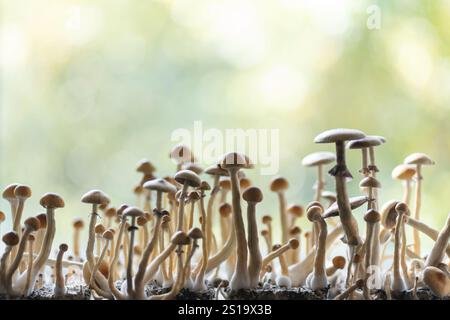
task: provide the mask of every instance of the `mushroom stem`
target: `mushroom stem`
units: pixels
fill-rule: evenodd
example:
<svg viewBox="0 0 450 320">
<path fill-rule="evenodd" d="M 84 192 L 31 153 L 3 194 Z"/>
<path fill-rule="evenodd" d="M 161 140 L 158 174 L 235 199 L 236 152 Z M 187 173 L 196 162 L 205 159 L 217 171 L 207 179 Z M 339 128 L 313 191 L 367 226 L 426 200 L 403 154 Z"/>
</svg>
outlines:
<svg viewBox="0 0 450 320">
<path fill-rule="evenodd" d="M 367 272 L 371 264 L 372 248 L 372 243 L 374 236 L 374 224 L 372 223 L 367 223 L 366 232 L 365 251 L 365 271 L 366 269 L 364 280 L 363 294 L 365 299 L 368 300 L 372 300 L 370 293 L 370 289 L 368 286 L 368 280 L 371 274 Z"/>
<path fill-rule="evenodd" d="M 327 229 L 327 225 L 325 221 L 321 216 L 322 211 L 320 207 L 312 206 L 314 207 L 310 207 L 309 212 L 308 218 L 313 222 L 319 224 L 319 229 L 318 240 L 314 260 L 314 265 L 313 270 L 311 274 L 307 279 L 307 285 L 313 290 L 317 290 L 325 288 L 328 286 L 328 280 L 326 274 L 325 267 L 326 249 Z M 316 213 L 313 217 L 312 213 Z"/>
<path fill-rule="evenodd" d="M 171 242 L 158 256 L 157 255 L 148 266 L 146 270 L 143 283 L 148 283 L 153 277 L 157 271 L 162 262 L 173 252 L 178 245 L 176 245 Z M 142 297 L 136 297 L 138 299 Z M 143 295 L 142 298 L 144 297 Z"/>
<path fill-rule="evenodd" d="M 400 272 L 400 253 L 401 235 L 404 210 L 398 210 L 398 215 L 395 229 L 394 246 L 393 269 L 393 280 L 391 286 L 393 293 L 399 293 L 407 289 L 403 278 Z"/>
<path fill-rule="evenodd" d="M 186 181 L 183 185 L 179 201 L 178 212 L 178 217 L 177 222 L 176 231 L 182 231 L 183 227 L 183 223 L 185 203 L 184 199 L 185 199 L 189 185 Z"/>
<path fill-rule="evenodd" d="M 115 271 L 116 266 L 119 259 L 120 253 L 120 249 L 124 232 L 126 227 L 126 222 L 124 218 L 122 218 L 119 229 L 116 242 L 114 254 L 109 266 L 108 286 L 111 291 L 115 299 L 123 300 L 127 297 L 116 288 L 114 283 Z M 137 291 L 137 285 L 136 287 L 135 285 L 136 289 Z"/>
<path fill-rule="evenodd" d="M 66 291 L 64 277 L 62 269 L 62 262 L 64 254 L 67 250 L 67 245 L 63 244 L 61 245 L 60 245 L 56 260 L 55 269 L 55 279 L 54 294 L 55 298 L 60 298 L 64 296 Z"/>
<path fill-rule="evenodd" d="M 325 182 L 323 176 L 323 167 L 322 165 L 318 165 L 317 168 L 317 186 L 314 200 L 320 202 L 322 191 L 325 185 Z"/>
<path fill-rule="evenodd" d="M 433 266 L 438 268 L 439 263 L 441 263 L 444 257 L 445 251 L 448 247 L 448 243 L 450 238 L 450 213 L 447 219 L 446 224 L 443 228 L 438 235 L 434 245 L 425 263 L 425 267 Z"/>
<path fill-rule="evenodd" d="M 206 288 L 204 281 L 205 274 L 209 263 L 208 259 L 209 255 L 208 244 L 205 238 L 202 242 L 202 258 L 200 264 L 200 269 L 195 278 L 193 289 L 196 291 L 200 291 Z M 202 195 L 199 202 L 199 207 L 202 219 L 201 224 L 201 230 L 204 235 L 208 236 L 207 228 L 207 224 L 205 223 L 205 219 L 207 219 L 205 211 L 204 201 L 204 197 Z"/>
<path fill-rule="evenodd" d="M 415 193 L 414 214 L 414 219 L 419 220 L 420 218 L 421 200 L 421 196 L 422 180 L 423 178 L 421 174 L 421 167 L 422 167 L 419 163 L 416 168 L 416 178 Z M 421 248 L 419 231 L 416 229 L 413 230 L 414 252 L 420 256 L 421 252 Z"/>
<path fill-rule="evenodd" d="M 34 251 L 34 240 L 29 237 L 28 256 L 28 260 L 26 282 L 25 287 L 23 291 L 23 295 L 27 295 L 26 294 L 28 291 L 31 284 L 30 282 L 31 280 L 31 274 L 33 269 Z"/>
<path fill-rule="evenodd" d="M 344 300 L 351 296 L 354 292 L 357 289 L 361 289 L 364 285 L 364 280 L 360 279 L 353 284 L 340 294 L 335 297 L 334 300 Z"/>
<path fill-rule="evenodd" d="M 258 232 L 257 228 L 256 215 L 256 202 L 248 202 L 247 213 L 248 242 L 248 247 L 250 254 L 249 259 L 248 270 L 250 285 L 251 288 L 256 288 L 258 284 L 259 279 L 259 275 L 262 263 L 262 258 L 259 246 Z"/>
<path fill-rule="evenodd" d="M 134 292 L 133 287 L 133 263 L 134 247 L 135 231 L 137 230 L 136 223 L 136 217 L 132 215 L 131 224 L 131 225 L 129 229 L 130 235 L 129 251 L 128 256 L 128 260 L 126 274 L 127 288 L 127 292 L 129 296 L 133 296 Z"/>
<path fill-rule="evenodd" d="M 277 192 L 279 200 L 279 205 L 280 219 L 282 235 L 282 242 L 284 243 L 288 241 L 288 226 L 286 210 L 286 200 L 285 196 L 284 191 L 281 191 Z"/>
<path fill-rule="evenodd" d="M 79 228 L 75 228 L 74 233 L 73 244 L 73 248 L 74 256 L 77 258 L 81 257 L 80 256 L 79 242 L 80 240 L 80 230 Z"/>
<path fill-rule="evenodd" d="M 0 293 L 5 293 L 6 291 L 6 286 L 5 288 L 6 282 L 6 275 L 8 267 L 8 262 L 10 254 L 14 246 L 7 245 L 0 260 Z"/>
<path fill-rule="evenodd" d="M 207 204 L 206 223 L 206 239 L 208 251 L 209 253 L 211 250 L 212 236 L 213 212 L 214 212 L 213 208 L 216 196 L 220 190 L 219 185 L 219 180 L 220 176 L 216 175 L 215 177 L 214 175 L 214 184 Z"/>
<path fill-rule="evenodd" d="M 216 268 L 224 261 L 228 259 L 233 252 L 234 247 L 235 249 L 236 243 L 236 232 L 234 227 L 229 228 L 229 235 L 225 244 L 216 254 L 208 259 L 208 264 L 205 272 L 208 273 Z"/>
<path fill-rule="evenodd" d="M 290 249 L 295 248 L 299 245 L 297 240 L 293 238 L 283 245 L 279 247 L 275 250 L 266 255 L 262 260 L 262 263 L 259 276 L 261 280 L 263 276 L 266 271 L 266 268 L 269 264 L 272 261 L 289 250 Z"/>
<path fill-rule="evenodd" d="M 411 189 L 411 180 L 405 180 L 404 183 L 404 189 L 403 202 L 407 204 L 408 206 L 410 205 Z"/>
<path fill-rule="evenodd" d="M 91 287 L 94 282 L 95 273 L 97 272 L 106 254 L 107 250 L 109 246 L 109 241 L 107 240 L 104 245 L 94 267 L 91 272 L 91 275 L 88 286 Z"/>
</svg>

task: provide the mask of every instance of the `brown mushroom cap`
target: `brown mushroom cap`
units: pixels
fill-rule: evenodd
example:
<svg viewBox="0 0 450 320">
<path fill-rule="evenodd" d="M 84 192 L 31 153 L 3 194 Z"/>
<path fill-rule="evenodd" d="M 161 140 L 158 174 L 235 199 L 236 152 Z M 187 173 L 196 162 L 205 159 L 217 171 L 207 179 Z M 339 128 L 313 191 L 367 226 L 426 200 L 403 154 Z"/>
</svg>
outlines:
<svg viewBox="0 0 450 320">
<path fill-rule="evenodd" d="M 32 193 L 31 188 L 25 185 L 20 185 L 19 183 L 14 189 L 14 194 L 16 198 L 20 198 L 25 199 L 31 197 Z"/>
<path fill-rule="evenodd" d="M 201 195 L 199 191 L 191 191 L 190 193 L 189 191 L 188 197 L 188 201 L 196 201 L 201 199 Z"/>
<path fill-rule="evenodd" d="M 373 209 L 371 209 L 367 211 L 367 212 L 364 216 L 364 220 L 369 223 L 376 223 L 380 221 L 381 217 L 380 213 L 377 211 Z"/>
<path fill-rule="evenodd" d="M 248 188 L 252 185 L 251 180 L 245 177 L 244 177 L 240 179 L 239 182 L 241 190 L 244 190 Z"/>
<path fill-rule="evenodd" d="M 107 240 L 112 240 L 114 237 L 114 232 L 113 234 L 112 230 L 108 229 L 109 230 L 104 231 L 102 235 L 103 238 Z"/>
<path fill-rule="evenodd" d="M 135 195 L 139 195 L 142 194 L 142 193 L 144 190 L 143 186 L 139 185 L 138 185 L 134 187 L 133 192 Z"/>
<path fill-rule="evenodd" d="M 390 229 L 394 228 L 396 224 L 396 221 L 398 214 L 395 208 L 399 201 L 395 200 L 390 200 L 384 204 L 380 211 L 381 215 L 381 223 L 385 228 Z"/>
<path fill-rule="evenodd" d="M 186 233 L 182 231 L 178 231 L 172 236 L 171 241 L 173 244 L 180 245 L 185 245 L 190 244 L 190 239 Z"/>
<path fill-rule="evenodd" d="M 262 218 L 262 222 L 265 224 L 268 224 L 272 222 L 272 217 L 268 215 L 264 215 Z"/>
<path fill-rule="evenodd" d="M 49 193 L 44 194 L 40 200 L 40 205 L 45 208 L 48 209 L 63 208 L 65 205 L 64 201 L 58 194 L 49 192 Z"/>
<path fill-rule="evenodd" d="M 157 178 L 159 179 L 155 179 L 145 182 L 143 186 L 143 187 L 149 190 L 154 190 L 162 192 L 171 192 L 173 193 L 177 191 L 175 186 L 166 180 L 161 178 Z"/>
<path fill-rule="evenodd" d="M 96 234 L 100 235 L 104 233 L 106 229 L 104 225 L 102 224 L 98 224 L 94 227 L 96 228 L 94 229 Z"/>
<path fill-rule="evenodd" d="M 271 191 L 276 192 L 281 192 L 289 188 L 289 184 L 287 180 L 285 178 L 281 177 L 276 177 L 271 180 L 270 187 Z"/>
<path fill-rule="evenodd" d="M 192 239 L 201 239 L 203 238 L 203 234 L 200 228 L 194 227 L 195 228 L 191 228 L 188 233 L 188 237 Z"/>
<path fill-rule="evenodd" d="M 183 163 L 182 168 L 182 169 L 187 170 L 193 171 L 194 172 L 199 175 L 202 173 L 203 173 L 204 169 L 197 163 L 191 162 L 190 162 Z"/>
<path fill-rule="evenodd" d="M 4 212 L 2 211 L 0 211 L 0 223 L 4 222 L 6 218 L 6 216 Z"/>
<path fill-rule="evenodd" d="M 249 187 L 243 192 L 242 196 L 245 201 L 250 202 L 258 203 L 262 201 L 263 199 L 263 195 L 260 189 L 256 187 Z"/>
<path fill-rule="evenodd" d="M 111 218 L 116 216 L 116 212 L 117 213 L 115 208 L 114 207 L 111 207 L 107 208 L 104 212 L 104 216 L 107 217 Z"/>
<path fill-rule="evenodd" d="M 231 188 L 231 182 L 229 178 L 224 178 L 220 180 L 219 183 L 220 188 L 224 190 L 230 190 Z"/>
<path fill-rule="evenodd" d="M 206 191 L 211 190 L 211 187 L 207 181 L 201 181 L 201 183 L 199 189 L 202 191 Z"/>
<path fill-rule="evenodd" d="M 40 213 L 42 214 L 39 214 L 35 217 L 39 220 L 40 224 L 40 228 L 42 229 L 47 227 L 47 215 L 44 213 Z"/>
<path fill-rule="evenodd" d="M 35 241 L 36 238 L 35 237 L 33 234 L 29 234 L 28 239 L 28 241 L 33 242 L 31 241 Z"/>
<path fill-rule="evenodd" d="M 404 214 L 409 215 L 409 208 L 406 203 L 402 202 L 400 202 L 396 204 L 395 209 L 396 210 L 398 214 Z"/>
<path fill-rule="evenodd" d="M 372 147 L 381 145 L 383 143 L 382 142 L 378 137 L 374 136 L 367 136 L 365 137 L 360 139 L 349 141 L 347 144 L 347 148 L 350 149 L 360 149 Z"/>
<path fill-rule="evenodd" d="M 9 201 L 15 199 L 14 189 L 15 189 L 18 184 L 16 182 L 5 187 L 4 192 L 3 190 L 2 196 L 3 198 Z"/>
<path fill-rule="evenodd" d="M 123 215 L 123 213 L 129 206 L 126 204 L 122 204 L 117 210 L 117 216 L 119 216 L 119 217 Z"/>
<path fill-rule="evenodd" d="M 305 156 L 302 160 L 302 165 L 307 167 L 311 167 L 316 166 L 329 164 L 335 161 L 336 157 L 334 153 L 328 152 L 315 152 Z"/>
<path fill-rule="evenodd" d="M 332 263 L 335 268 L 339 269 L 343 269 L 345 267 L 346 263 L 346 259 L 342 256 L 336 256 L 332 259 Z"/>
<path fill-rule="evenodd" d="M 207 174 L 215 176 L 217 175 L 220 176 L 227 176 L 229 175 L 227 170 L 221 168 L 218 164 L 215 164 L 211 166 L 207 168 L 206 168 L 204 172 Z"/>
<path fill-rule="evenodd" d="M 287 208 L 287 212 L 288 212 L 298 218 L 302 217 L 304 213 L 304 210 L 302 206 L 294 204 L 292 204 Z"/>
<path fill-rule="evenodd" d="M 245 169 L 250 169 L 254 167 L 247 155 L 235 152 L 231 152 L 226 154 L 222 157 L 222 158 L 220 162 L 220 167 L 224 169 L 230 169 L 234 168 Z"/>
<path fill-rule="evenodd" d="M 84 226 L 84 221 L 79 217 L 77 217 L 73 219 L 73 227 L 77 229 L 82 229 Z"/>
<path fill-rule="evenodd" d="M 293 227 L 289 230 L 289 234 L 292 236 L 300 235 L 302 231 L 300 227 L 296 226 L 294 227 Z"/>
<path fill-rule="evenodd" d="M 339 129 L 333 129 L 325 131 L 316 136 L 314 140 L 315 143 L 335 143 L 339 141 L 357 140 L 365 137 L 365 135 L 362 131 L 353 129 L 337 128 Z"/>
<path fill-rule="evenodd" d="M 146 159 L 142 159 L 138 164 L 136 170 L 138 172 L 140 172 L 146 174 L 152 174 L 157 169 Z"/>
<path fill-rule="evenodd" d="M 136 218 L 144 216 L 144 212 L 138 208 L 134 207 L 127 207 L 123 213 L 124 216 L 136 217 Z"/>
<path fill-rule="evenodd" d="M 66 252 L 68 249 L 69 248 L 67 244 L 65 243 L 63 243 L 59 245 L 59 250 L 63 252 Z"/>
<path fill-rule="evenodd" d="M 405 158 L 404 163 L 404 164 L 423 165 L 434 165 L 435 163 L 429 156 L 424 153 L 413 153 Z"/>
<path fill-rule="evenodd" d="M 91 204 L 95 204 L 99 205 L 103 204 L 107 204 L 111 201 L 110 200 L 109 196 L 104 193 L 103 191 L 99 190 L 90 190 L 82 196 L 81 201 L 81 202 Z"/>
<path fill-rule="evenodd" d="M 295 250 L 296 249 L 299 247 L 299 241 L 297 239 L 293 238 L 291 238 L 288 242 L 290 248 Z"/>
<path fill-rule="evenodd" d="M 144 226 L 148 221 L 148 219 L 144 216 L 139 216 L 136 221 L 137 225 L 142 226 Z"/>
<path fill-rule="evenodd" d="M 365 283 L 364 279 L 358 279 L 355 283 L 355 284 L 357 288 L 362 289 L 364 287 L 364 283 Z"/>
<path fill-rule="evenodd" d="M 371 176 L 368 176 L 361 180 L 360 184 L 358 185 L 362 188 L 377 188 L 377 189 L 381 188 L 381 185 L 379 181 L 375 178 Z"/>
<path fill-rule="evenodd" d="M 228 203 L 221 203 L 219 207 L 219 212 L 222 217 L 228 217 L 232 211 L 232 206 Z"/>
<path fill-rule="evenodd" d="M 176 173 L 174 177 L 177 182 L 184 185 L 186 183 L 190 186 L 195 188 L 199 187 L 201 183 L 201 179 L 200 178 L 195 172 L 188 170 L 181 170 Z"/>
<path fill-rule="evenodd" d="M 33 232 L 38 230 L 40 227 L 40 223 L 38 219 L 34 217 L 28 217 L 24 222 L 25 227 Z"/>
<path fill-rule="evenodd" d="M 416 174 L 416 170 L 414 165 L 400 164 L 395 167 L 392 172 L 392 177 L 393 179 L 404 180 L 411 180 L 414 176 Z"/>
<path fill-rule="evenodd" d="M 18 244 L 20 240 L 20 239 L 17 233 L 13 231 L 12 231 L 3 235 L 2 240 L 7 246 L 14 246 Z"/>
<path fill-rule="evenodd" d="M 307 211 L 307 217 L 310 222 L 312 222 L 320 220 L 322 217 L 321 215 L 323 211 L 321 207 L 317 206 L 311 206 Z"/>
</svg>

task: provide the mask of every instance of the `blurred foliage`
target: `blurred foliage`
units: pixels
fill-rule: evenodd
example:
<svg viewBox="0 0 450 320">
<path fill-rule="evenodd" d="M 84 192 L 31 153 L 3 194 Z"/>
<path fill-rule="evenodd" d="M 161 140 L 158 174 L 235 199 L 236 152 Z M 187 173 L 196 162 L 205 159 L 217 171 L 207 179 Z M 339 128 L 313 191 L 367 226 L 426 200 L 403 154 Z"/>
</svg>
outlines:
<svg viewBox="0 0 450 320">
<path fill-rule="evenodd" d="M 134 202 L 132 190 L 141 177 L 134 170 L 138 159 L 149 158 L 162 176 L 173 173 L 175 166 L 168 158 L 171 132 L 178 128 L 192 129 L 195 120 L 201 120 L 205 128 L 280 128 L 280 173 L 290 180 L 289 201 L 305 205 L 312 197 L 316 171 L 301 167 L 301 158 L 309 152 L 333 149 L 328 145 L 313 145 L 314 136 L 327 128 L 350 127 L 386 137 L 389 142 L 377 150 L 382 185 L 380 196 L 383 201 L 402 196 L 401 184 L 390 178 L 390 171 L 409 154 L 418 151 L 428 153 L 436 162 L 436 166 L 424 168 L 423 220 L 440 229 L 449 210 L 450 178 L 450 59 L 450 7 L 446 1 L 403 0 L 399 1 L 253 0 L 162 0 L 156 1 L 82 0 L 1 0 L 1 62 L 1 187 L 13 182 L 25 183 L 33 187 L 33 196 L 25 208 L 27 216 L 39 212 L 38 198 L 47 191 L 59 192 L 66 200 L 67 207 L 58 214 L 58 239 L 62 239 L 62 231 L 70 232 L 70 220 L 76 216 L 86 217 L 90 209 L 78 202 L 80 197 L 88 189 L 99 188 L 111 195 L 114 205 Z M 247 172 L 253 182 L 264 189 L 265 199 L 259 210 L 277 215 L 277 197 L 268 190 L 269 176 L 259 177 L 256 170 Z M 356 178 L 349 185 L 352 196 L 358 194 L 360 152 L 352 151 L 349 155 L 350 168 Z M 381 11 L 381 28 L 373 31 L 367 27 L 368 7 L 376 4 Z M 7 203 L 3 200 L 0 209 L 8 211 Z"/>
</svg>

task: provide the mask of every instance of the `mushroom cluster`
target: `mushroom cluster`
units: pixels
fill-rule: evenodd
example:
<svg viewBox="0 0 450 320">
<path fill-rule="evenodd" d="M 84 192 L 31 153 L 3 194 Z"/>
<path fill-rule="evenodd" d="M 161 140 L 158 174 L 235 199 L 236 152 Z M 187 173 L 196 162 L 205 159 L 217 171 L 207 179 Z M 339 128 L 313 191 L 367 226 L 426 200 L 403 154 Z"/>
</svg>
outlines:
<svg viewBox="0 0 450 320">
<path fill-rule="evenodd" d="M 147 160 L 141 160 L 135 170 L 143 175 L 132 191 L 136 197 L 136 203 L 113 206 L 110 197 L 102 190 L 90 190 L 81 197 L 81 202 L 88 205 L 86 216 L 73 219 L 73 232 L 65 243 L 55 244 L 56 210 L 64 207 L 64 200 L 57 193 L 46 193 L 38 201 L 46 211 L 24 219 L 25 203 L 32 195 L 31 187 L 19 183 L 4 187 L 3 198 L 9 202 L 10 214 L 0 213 L 0 224 L 10 221 L 11 229 L 1 235 L 4 246 L 0 261 L 0 299 L 28 298 L 50 291 L 52 299 L 65 299 L 83 291 L 83 298 L 121 300 L 215 299 L 293 298 L 351 300 L 448 298 L 450 294 L 449 256 L 450 216 L 440 231 L 425 224 L 421 218 L 422 167 L 435 164 L 427 154 L 413 153 L 392 171 L 393 179 L 404 181 L 404 197 L 400 200 L 392 200 L 380 205 L 378 194 L 383 186 L 376 176 L 380 170 L 375 157 L 375 148 L 387 142 L 382 136 L 369 136 L 361 131 L 352 129 L 332 129 L 321 133 L 314 140 L 318 144 L 334 143 L 336 152 L 322 151 L 306 155 L 301 163 L 306 167 L 314 167 L 317 173 L 314 198 L 304 206 L 288 202 L 290 183 L 285 177 L 275 176 L 267 187 L 275 196 L 278 208 L 276 213 L 261 213 L 261 203 L 271 199 L 271 193 L 263 195 L 263 189 L 253 185 L 244 172 L 255 167 L 245 154 L 234 152 L 226 153 L 218 162 L 203 169 L 188 146 L 178 145 L 170 151 L 170 158 L 176 162 L 176 172 L 171 176 L 158 177 L 156 168 Z M 345 153 L 360 148 L 362 157 L 360 194 L 349 196 L 347 184 L 353 177 L 347 165 Z M 435 242 L 430 252 L 423 252 L 420 236 L 426 236 Z M 324 169 L 334 164 L 328 172 L 336 184 L 333 192 L 327 186 Z M 365 213 L 359 217 L 355 210 L 364 206 Z M 415 187 L 414 202 L 410 210 L 413 186 Z M 87 242 L 81 242 L 83 232 L 87 232 Z M 412 238 L 408 237 L 407 228 L 412 228 Z"/>
</svg>

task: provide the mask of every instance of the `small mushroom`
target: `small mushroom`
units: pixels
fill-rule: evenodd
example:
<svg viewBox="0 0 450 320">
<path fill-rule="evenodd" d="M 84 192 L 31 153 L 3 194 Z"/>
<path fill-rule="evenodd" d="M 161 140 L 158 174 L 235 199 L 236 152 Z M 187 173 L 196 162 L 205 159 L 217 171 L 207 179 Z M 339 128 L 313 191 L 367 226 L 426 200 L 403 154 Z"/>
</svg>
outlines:
<svg viewBox="0 0 450 320">
<path fill-rule="evenodd" d="M 349 287 L 339 295 L 335 296 L 334 300 L 344 300 L 350 297 L 357 289 L 361 289 L 363 288 L 365 284 L 363 279 L 358 279 L 354 284 Z"/>
<path fill-rule="evenodd" d="M 55 269 L 55 275 L 54 296 L 57 299 L 63 298 L 66 293 L 65 281 L 64 278 L 62 268 L 63 268 L 62 263 L 63 258 L 64 254 L 68 249 L 68 245 L 63 243 L 59 247 L 59 248 L 56 260 Z"/>
<path fill-rule="evenodd" d="M 79 244 L 80 238 L 80 233 L 81 231 L 84 227 L 84 221 L 80 218 L 78 217 L 73 219 L 73 223 L 72 224 L 74 229 L 73 242 L 73 253 L 75 257 L 75 258 L 80 259 L 80 248 Z"/>
<path fill-rule="evenodd" d="M 288 239 L 288 228 L 289 228 L 287 219 L 286 204 L 285 192 L 289 187 L 289 183 L 285 178 L 281 177 L 276 177 L 271 180 L 270 187 L 271 191 L 276 192 L 278 196 L 279 200 L 279 208 L 280 220 L 281 226 L 282 242 L 286 242 Z"/>
<path fill-rule="evenodd" d="M 407 286 L 405 280 L 400 272 L 400 252 L 401 236 L 402 224 L 404 221 L 403 216 L 409 214 L 409 209 L 405 203 L 400 202 L 394 207 L 397 212 L 397 221 L 395 229 L 395 234 L 393 268 L 393 280 L 391 284 L 391 289 L 393 294 L 397 295 L 406 290 L 407 290 Z"/>
<path fill-rule="evenodd" d="M 308 155 L 304 157 L 302 161 L 302 165 L 308 167 L 317 167 L 317 179 L 316 192 L 314 200 L 316 201 L 320 201 L 322 196 L 322 192 L 325 185 L 323 174 L 323 166 L 333 163 L 336 159 L 335 153 L 327 152 L 316 152 Z"/>
<path fill-rule="evenodd" d="M 174 146 L 169 155 L 170 159 L 176 163 L 177 167 L 177 171 L 179 171 L 182 169 L 182 165 L 187 162 L 195 162 L 195 159 L 189 147 L 185 145 L 181 144 L 177 144 L 179 145 Z"/>
<path fill-rule="evenodd" d="M 20 239 L 16 232 L 12 231 L 3 235 L 2 240 L 6 246 L 4 251 L 0 260 L 0 293 L 6 293 L 6 277 L 9 257 L 11 252 L 13 248 L 19 244 Z"/>
<path fill-rule="evenodd" d="M 291 204 L 287 209 L 288 214 L 289 212 L 290 220 L 289 224 L 289 229 L 293 228 L 295 226 L 296 220 L 302 217 L 304 213 L 304 210 L 302 206 L 294 204 Z"/>
<path fill-rule="evenodd" d="M 373 209 L 369 209 L 363 218 L 366 222 L 367 227 L 366 228 L 365 251 L 365 269 L 366 271 L 364 281 L 366 285 L 364 286 L 363 291 L 364 296 L 366 300 L 371 300 L 370 289 L 367 285 L 368 280 L 370 275 L 367 271 L 371 265 L 371 263 L 373 260 L 372 255 L 374 254 L 373 249 L 373 245 L 374 241 L 379 241 L 378 234 L 374 232 L 375 230 L 375 226 L 380 220 L 380 213 Z"/>
<path fill-rule="evenodd" d="M 329 278 L 330 277 L 335 274 L 337 270 L 343 270 L 346 264 L 346 260 L 345 257 L 341 256 L 335 256 L 332 260 L 332 266 L 326 268 L 326 274 Z"/>
<path fill-rule="evenodd" d="M 435 295 L 441 298 L 450 295 L 450 279 L 443 271 L 436 267 L 432 266 L 429 266 L 424 269 L 423 274 L 423 281 L 430 289 Z"/>
<path fill-rule="evenodd" d="M 302 231 L 300 227 L 296 226 L 292 228 L 291 228 L 289 233 L 291 237 L 292 237 L 299 241 L 299 246 L 295 249 L 291 251 L 290 259 L 289 260 L 290 264 L 293 264 L 298 262 L 300 258 L 301 254 L 301 242 L 300 244 L 301 239 L 301 235 Z"/>
</svg>

